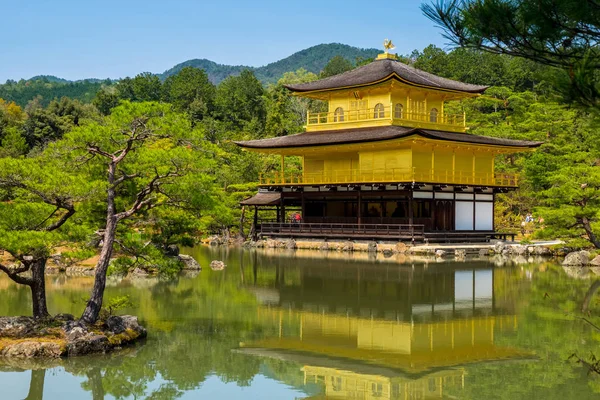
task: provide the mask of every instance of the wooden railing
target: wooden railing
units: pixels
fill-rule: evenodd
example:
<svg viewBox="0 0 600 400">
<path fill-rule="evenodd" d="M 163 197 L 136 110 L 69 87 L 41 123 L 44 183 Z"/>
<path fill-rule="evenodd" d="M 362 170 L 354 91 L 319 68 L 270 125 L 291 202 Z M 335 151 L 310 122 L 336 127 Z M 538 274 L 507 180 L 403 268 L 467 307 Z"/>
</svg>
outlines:
<svg viewBox="0 0 600 400">
<path fill-rule="evenodd" d="M 423 171 L 412 167 L 412 169 L 386 169 L 364 170 L 339 170 L 317 173 L 284 173 L 276 172 L 269 174 L 261 174 L 259 180 L 261 185 L 312 185 L 335 184 L 368 183 L 405 183 L 414 182 L 448 184 L 518 187 L 518 175 L 508 173 L 481 173 L 469 171 L 429 170 Z"/>
<path fill-rule="evenodd" d="M 425 123 L 425 125 L 436 125 L 459 128 L 463 131 L 466 126 L 466 121 L 465 114 L 449 114 L 440 112 L 434 113 L 429 111 L 425 112 L 406 110 L 397 110 L 393 105 L 374 108 L 347 110 L 340 112 L 330 112 L 312 113 L 308 112 L 307 117 L 307 127 L 311 127 L 323 125 L 349 124 L 368 121 L 385 123 L 387 120 L 387 124 L 395 121 L 399 124 L 406 122 Z"/>
<path fill-rule="evenodd" d="M 424 237 L 424 225 L 396 224 L 357 224 L 335 223 L 262 223 L 260 226 L 260 233 L 264 236 L 280 235 L 287 236 L 314 236 L 329 237 L 354 238 L 359 237 L 363 238 L 378 237 L 382 237 L 398 239 L 420 239 Z"/>
</svg>

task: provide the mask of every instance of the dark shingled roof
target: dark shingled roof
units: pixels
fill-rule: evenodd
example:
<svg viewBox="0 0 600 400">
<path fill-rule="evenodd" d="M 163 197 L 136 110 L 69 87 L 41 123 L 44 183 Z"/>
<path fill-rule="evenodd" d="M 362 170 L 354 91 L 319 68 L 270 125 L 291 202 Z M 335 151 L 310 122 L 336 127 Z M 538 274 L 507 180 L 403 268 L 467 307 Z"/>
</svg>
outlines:
<svg viewBox="0 0 600 400">
<path fill-rule="evenodd" d="M 440 77 L 405 64 L 395 60 L 385 59 L 381 60 L 376 60 L 368 64 L 347 72 L 323 79 L 306 83 L 285 85 L 286 88 L 296 92 L 302 92 L 333 89 L 344 87 L 362 86 L 385 80 L 396 75 L 402 79 L 414 84 L 442 90 L 450 90 L 471 93 L 481 93 L 487 89 L 487 86 L 483 86 L 464 83 Z"/>
<path fill-rule="evenodd" d="M 539 147 L 544 142 L 533 141 L 515 140 L 444 131 L 411 128 L 391 125 L 393 126 L 347 129 L 311 132 L 305 132 L 299 134 L 256 140 L 234 142 L 242 147 L 257 149 L 269 149 L 318 146 L 381 141 L 407 137 L 413 135 L 439 140 L 477 144 L 513 147 Z"/>
<path fill-rule="evenodd" d="M 240 202 L 241 205 L 276 205 L 280 203 L 281 195 L 280 193 L 266 193 L 260 192 L 255 195 L 251 197 Z"/>
</svg>

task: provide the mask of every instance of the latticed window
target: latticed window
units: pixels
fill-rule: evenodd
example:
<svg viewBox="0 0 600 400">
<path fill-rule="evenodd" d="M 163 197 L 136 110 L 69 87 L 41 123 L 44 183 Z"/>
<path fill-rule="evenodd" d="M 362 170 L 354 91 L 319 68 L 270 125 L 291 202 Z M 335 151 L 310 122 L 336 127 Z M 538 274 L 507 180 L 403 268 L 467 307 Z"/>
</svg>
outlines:
<svg viewBox="0 0 600 400">
<path fill-rule="evenodd" d="M 437 122 L 438 118 L 438 112 L 437 108 L 432 108 L 430 112 L 430 122 Z"/>
<path fill-rule="evenodd" d="M 385 116 L 385 110 L 383 104 L 379 103 L 375 105 L 374 110 L 374 117 L 375 119 L 380 118 L 384 118 Z"/>
<path fill-rule="evenodd" d="M 400 119 L 403 118 L 403 105 L 399 103 L 397 103 L 394 108 L 394 118 Z"/>
<path fill-rule="evenodd" d="M 343 122 L 344 120 L 344 111 L 342 107 L 338 107 L 334 112 L 334 122 Z"/>
</svg>

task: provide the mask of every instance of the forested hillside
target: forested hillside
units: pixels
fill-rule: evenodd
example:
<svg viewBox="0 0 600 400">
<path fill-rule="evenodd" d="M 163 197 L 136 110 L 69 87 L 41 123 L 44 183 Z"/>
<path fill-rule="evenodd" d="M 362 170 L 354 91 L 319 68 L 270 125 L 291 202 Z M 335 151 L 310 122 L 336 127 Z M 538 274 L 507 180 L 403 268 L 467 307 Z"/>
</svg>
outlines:
<svg viewBox="0 0 600 400">
<path fill-rule="evenodd" d="M 286 135 L 303 131 L 307 110 L 320 111 L 325 107 L 321 102 L 293 97 L 282 85 L 286 83 L 305 82 L 343 72 L 354 67 L 353 61 L 340 56 L 334 57 L 319 70 L 315 54 L 325 58 L 327 46 L 317 47 L 305 54 L 299 53 L 272 66 L 268 73 L 282 75 L 276 84 L 266 85 L 259 79 L 258 70 L 240 69 L 238 74 L 226 77 L 217 86 L 212 82 L 208 72 L 187 65 L 162 80 L 156 75 L 145 73 L 113 83 L 86 83 L 96 91 L 82 89 L 77 83 L 63 84 L 65 97 L 59 100 L 36 99 L 23 106 L 23 97 L 14 96 L 28 89 L 43 96 L 61 83 L 42 81 L 4 85 L 0 96 L 0 156 L 18 157 L 36 153 L 74 128 L 107 118 L 120 103 L 158 102 L 170 104 L 175 112 L 188 119 L 191 125 L 204 139 L 212 154 L 209 174 L 213 180 L 213 194 L 219 198 L 214 211 L 201 217 L 198 229 L 205 233 L 239 229 L 239 200 L 253 193 L 259 173 L 279 168 L 277 159 L 240 151 L 231 141 Z M 547 196 L 555 190 L 557 181 L 571 179 L 561 166 L 586 160 L 593 162 L 600 141 L 597 134 L 598 120 L 592 112 L 563 103 L 554 83 L 558 70 L 522 59 L 472 50 L 458 49 L 448 52 L 432 46 L 404 57 L 403 61 L 435 74 L 469 83 L 491 85 L 483 96 L 466 101 L 447 103 L 448 112 L 466 112 L 470 133 L 516 139 L 539 140 L 547 142 L 537 152 L 500 157 L 496 163 L 497 170 L 521 173 L 521 190 L 503 196 L 496 206 L 496 228 L 502 231 L 519 231 L 525 214 L 532 213 L 551 219 L 557 209 L 549 206 Z M 578 238 L 582 234 L 579 227 L 564 229 L 546 229 L 543 233 Z M 311 61 L 311 71 L 303 68 L 294 70 L 294 66 Z M 300 164 L 290 163 L 290 168 L 300 168 Z M 555 197 L 569 194 L 556 193 Z"/>
<path fill-rule="evenodd" d="M 363 60 L 375 57 L 379 51 L 375 49 L 363 49 L 341 44 L 333 43 L 314 46 L 296 53 L 286 58 L 262 67 L 254 68 L 246 66 L 235 66 L 218 64 L 212 61 L 204 59 L 197 59 L 189 60 L 179 64 L 157 76 L 163 81 L 168 77 L 176 74 L 186 67 L 192 67 L 204 70 L 213 84 L 217 84 L 229 76 L 240 74 L 242 70 L 252 70 L 257 78 L 264 84 L 274 83 L 289 71 L 295 71 L 302 68 L 317 75 L 333 57 L 340 56 L 354 64 Z M 52 100 L 66 97 L 86 103 L 90 102 L 101 87 L 112 85 L 117 81 L 93 79 L 89 79 L 73 82 L 58 77 L 46 75 L 40 75 L 27 80 L 13 81 L 9 80 L 4 84 L 0 84 L 0 98 L 8 101 L 12 101 L 23 107 L 30 101 L 37 98 L 40 103 L 45 106 Z"/>
<path fill-rule="evenodd" d="M 0 98 L 5 100 L 14 102 L 21 106 L 25 106 L 31 101 L 35 99 L 41 104 L 45 106 L 49 104 L 51 100 L 66 97 L 87 103 L 91 102 L 100 88 L 105 85 L 111 85 L 112 81 L 87 80 L 74 82 L 70 82 L 59 78 L 47 76 L 41 76 L 27 80 L 21 80 L 18 82 L 10 80 L 4 84 L 0 84 Z"/>
<path fill-rule="evenodd" d="M 320 44 L 295 53 L 288 57 L 261 67 L 256 68 L 245 66 L 234 66 L 218 64 L 208 60 L 203 59 L 189 60 L 183 63 L 179 64 L 160 75 L 162 80 L 178 72 L 184 67 L 189 66 L 205 70 L 211 82 L 217 84 L 228 76 L 239 74 L 242 70 L 247 69 L 252 70 L 257 78 L 264 83 L 275 83 L 284 73 L 302 68 L 310 72 L 317 74 L 322 70 L 330 59 L 336 56 L 340 56 L 354 63 L 358 60 L 373 58 L 381 51 L 374 49 L 363 49 L 347 45 L 336 43 L 329 44 Z"/>
</svg>

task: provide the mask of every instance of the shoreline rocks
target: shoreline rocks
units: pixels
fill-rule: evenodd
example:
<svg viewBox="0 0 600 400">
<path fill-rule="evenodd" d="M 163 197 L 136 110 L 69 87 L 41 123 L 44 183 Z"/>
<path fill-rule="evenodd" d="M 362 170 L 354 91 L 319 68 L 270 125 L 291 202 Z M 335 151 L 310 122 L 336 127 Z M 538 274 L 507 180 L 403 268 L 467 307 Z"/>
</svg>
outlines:
<svg viewBox="0 0 600 400">
<path fill-rule="evenodd" d="M 37 321 L 30 317 L 0 317 L 0 336 L 3 340 L 0 344 L 0 358 L 16 358 L 20 359 L 29 358 L 52 358 L 69 357 L 92 354 L 105 354 L 136 342 L 146 337 L 147 333 L 146 329 L 139 324 L 137 317 L 129 315 L 121 316 L 111 316 L 105 322 L 89 326 L 79 321 L 76 321 L 72 315 L 62 314 L 52 319 Z"/>
<path fill-rule="evenodd" d="M 178 254 L 178 258 L 184 265 L 183 271 L 184 270 L 202 270 L 201 266 L 192 256 L 184 254 Z"/>
<path fill-rule="evenodd" d="M 563 266 L 586 266 L 590 264 L 590 252 L 583 250 L 581 251 L 571 252 L 566 255 L 564 260 L 562 263 Z"/>
</svg>

